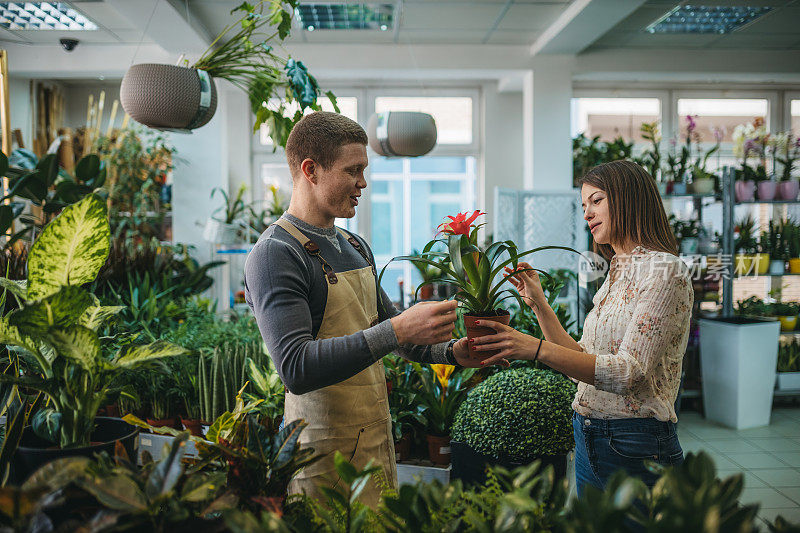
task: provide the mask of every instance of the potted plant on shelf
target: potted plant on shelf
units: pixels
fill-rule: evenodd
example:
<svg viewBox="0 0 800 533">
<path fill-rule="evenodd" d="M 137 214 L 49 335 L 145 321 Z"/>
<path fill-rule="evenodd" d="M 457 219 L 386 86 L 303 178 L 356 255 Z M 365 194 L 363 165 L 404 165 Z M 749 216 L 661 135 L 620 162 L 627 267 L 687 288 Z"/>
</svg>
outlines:
<svg viewBox="0 0 800 533">
<path fill-rule="evenodd" d="M 756 188 L 756 181 L 762 182 L 768 179 L 763 161 L 764 155 L 764 145 L 768 137 L 763 119 L 758 118 L 751 123 L 744 125 L 738 125 L 735 129 L 732 136 L 734 143 L 733 151 L 735 156 L 742 159 L 741 168 L 736 171 L 735 193 L 737 201 L 742 202 L 753 201 Z M 751 155 L 761 159 L 761 163 L 755 169 L 749 165 L 748 161 Z M 765 193 L 769 193 L 770 186 L 764 186 Z"/>
<path fill-rule="evenodd" d="M 642 123 L 640 130 L 642 138 L 650 142 L 650 146 L 640 155 L 640 160 L 641 164 L 656 181 L 659 192 L 663 197 L 667 192 L 667 183 L 663 179 L 661 168 L 661 155 L 660 151 L 661 135 L 658 121 L 650 123 Z"/>
<path fill-rule="evenodd" d="M 680 253 L 686 255 L 692 255 L 697 253 L 698 249 L 700 233 L 701 227 L 699 221 L 695 220 L 683 221 L 677 218 L 674 214 L 670 214 L 670 220 L 674 235 L 679 245 Z"/>
<path fill-rule="evenodd" d="M 757 272 L 756 267 L 756 262 L 758 250 L 758 243 L 755 236 L 755 222 L 751 215 L 748 215 L 737 224 L 735 228 L 736 237 L 734 242 L 735 262 L 735 275 L 742 276 Z"/>
<path fill-rule="evenodd" d="M 800 137 L 795 138 L 791 131 L 776 135 L 775 158 L 777 162 L 781 163 L 781 169 L 780 180 L 778 184 L 778 195 L 781 199 L 792 201 L 796 200 L 800 191 L 800 183 L 792 174 L 797 159 L 800 155 Z"/>
<path fill-rule="evenodd" d="M 512 368 L 497 372 L 471 390 L 457 412 L 453 426 L 451 447 L 454 478 L 478 484 L 484 483 L 486 466 L 498 465 L 510 469 L 539 460 L 554 467 L 556 480 L 566 478 L 567 452 L 574 447 L 571 404 L 577 387 L 564 375 L 548 369 L 531 368 L 524 363 Z"/>
<path fill-rule="evenodd" d="M 767 232 L 762 232 L 761 239 L 761 246 L 769 255 L 769 273 L 772 275 L 780 275 L 785 273 L 785 264 L 787 249 L 783 228 L 783 222 L 769 221 L 769 228 Z"/>
<path fill-rule="evenodd" d="M 381 271 L 379 282 L 389 264 L 396 260 L 416 261 L 437 268 L 441 273 L 438 283 L 453 286 L 459 290 L 454 298 L 461 303 L 468 338 L 494 334 L 494 330 L 485 326 L 476 326 L 475 321 L 492 320 L 508 325 L 510 318 L 509 312 L 501 307 L 502 301 L 514 297 L 521 308 L 525 305 L 516 290 L 502 288 L 510 274 L 504 274 L 504 268 L 508 266 L 516 269 L 521 258 L 541 250 L 556 249 L 579 253 L 570 248 L 559 246 L 544 246 L 520 253 L 512 241 L 495 242 L 484 247 L 478 244 L 478 231 L 484 224 L 474 225 L 478 216 L 485 214 L 477 210 L 468 218 L 467 213 L 460 213 L 456 216 L 447 216 L 451 220 L 439 226 L 439 234 L 445 234 L 447 238 L 436 238 L 428 242 L 419 256 L 395 256 Z M 496 352 L 476 352 L 471 345 L 468 353 L 475 358 L 487 358 Z M 533 268 L 548 278 L 548 273 Z M 437 246 L 448 251 L 433 250 Z"/>
<path fill-rule="evenodd" d="M 426 438 L 431 462 L 437 465 L 446 465 L 450 463 L 450 432 L 456 412 L 466 396 L 467 390 L 467 382 L 477 370 L 473 368 L 459 368 L 449 365 L 438 364 L 422 366 L 418 363 L 411 363 L 419 375 L 418 398 L 420 404 L 424 409 L 422 413 L 427 423 L 426 427 L 427 433 Z"/>
<path fill-rule="evenodd" d="M 790 273 L 795 274 L 800 274 L 800 224 L 790 218 L 783 223 L 782 230 L 785 240 L 787 248 L 787 253 Z"/>
<path fill-rule="evenodd" d="M 697 130 L 695 120 L 690 116 L 686 116 L 690 123 L 691 129 L 687 142 L 694 141 L 697 146 L 697 157 L 690 169 L 690 173 L 692 178 L 692 191 L 696 194 L 710 195 L 714 193 L 716 185 L 716 179 L 715 174 L 706 170 L 708 158 L 719 151 L 720 147 L 720 140 L 715 131 L 715 136 L 717 140 L 716 144 L 703 154 L 701 146 L 701 136 Z"/>
<path fill-rule="evenodd" d="M 681 146 L 680 155 L 676 155 L 674 151 L 667 156 L 667 173 L 670 179 L 667 186 L 668 192 L 674 195 L 685 195 L 687 191 L 685 180 L 685 176 L 689 166 L 690 152 L 691 154 L 690 145 L 688 143 Z M 674 149 L 676 143 L 674 139 L 671 142 Z"/>
<path fill-rule="evenodd" d="M 778 389 L 783 391 L 788 390 L 800 390 L 800 338 L 795 337 L 786 342 L 781 342 L 779 348 L 777 365 L 778 375 Z"/>
<path fill-rule="evenodd" d="M 211 192 L 211 199 L 218 191 L 223 198 L 225 204 L 217 208 L 207 222 L 204 232 L 204 237 L 207 241 L 222 244 L 232 244 L 241 241 L 239 234 L 243 226 L 243 216 L 247 210 L 247 206 L 244 201 L 243 197 L 247 187 L 243 183 L 237 190 L 236 195 L 231 197 L 222 189 L 218 187 L 213 188 Z"/>
<path fill-rule="evenodd" d="M 301 118 L 307 109 L 319 110 L 318 98 L 321 93 L 317 82 L 302 62 L 282 55 L 282 43 L 290 33 L 294 11 L 300 1 L 290 0 L 284 4 L 270 0 L 262 0 L 252 3 L 244 2 L 230 12 L 241 17 L 227 26 L 193 65 L 142 64 L 132 65 L 126 73 L 120 88 L 120 100 L 126 112 L 139 123 L 159 129 L 191 130 L 204 125 L 213 117 L 217 104 L 217 92 L 214 79 L 225 79 L 241 89 L 248 95 L 255 119 L 254 132 L 266 123 L 275 146 L 284 146 L 293 125 Z M 298 108 L 292 116 L 284 116 L 294 104 Z M 336 100 L 332 93 L 326 93 L 336 109 Z"/>
<path fill-rule="evenodd" d="M 97 417 L 98 409 L 118 390 L 124 372 L 153 360 L 185 353 L 183 348 L 164 341 L 143 345 L 125 344 L 111 357 L 106 356 L 104 343 L 114 340 L 99 335 L 97 331 L 123 308 L 101 306 L 96 297 L 80 286 L 93 281 L 109 254 L 110 230 L 105 202 L 93 193 L 66 208 L 47 226 L 32 246 L 28 259 L 28 276 L 26 285 L 3 280 L 2 284 L 21 303 L 20 307 L 0 319 L 3 343 L 20 349 L 34 361 L 36 371 L 20 376 L 0 374 L 0 381 L 43 392 L 48 397 L 52 412 L 49 436 L 57 447 L 26 429 L 14 463 L 22 478 L 41 465 L 59 457 L 74 455 L 91 456 L 95 451 L 106 450 L 113 455 L 116 442 L 122 442 L 128 449 L 128 455 L 135 458 L 134 445 L 137 430 L 119 419 Z"/>
<path fill-rule="evenodd" d="M 794 331 L 797 325 L 798 318 L 798 314 L 800 314 L 800 303 L 788 302 L 777 302 L 770 305 L 770 315 L 778 318 L 781 325 L 781 331 L 786 332 Z"/>
</svg>

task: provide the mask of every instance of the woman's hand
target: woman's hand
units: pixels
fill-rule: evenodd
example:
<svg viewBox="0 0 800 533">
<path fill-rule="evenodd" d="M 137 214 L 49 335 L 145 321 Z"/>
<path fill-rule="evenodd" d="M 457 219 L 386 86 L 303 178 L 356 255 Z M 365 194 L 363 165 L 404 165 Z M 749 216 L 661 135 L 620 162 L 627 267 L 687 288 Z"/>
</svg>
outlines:
<svg viewBox="0 0 800 533">
<path fill-rule="evenodd" d="M 456 360 L 461 367 L 480 368 L 487 366 L 482 360 L 470 356 L 468 344 L 468 339 L 465 337 L 458 340 L 453 347 L 453 354 Z M 506 368 L 510 366 L 510 363 L 504 358 L 493 363 Z"/>
<path fill-rule="evenodd" d="M 505 271 L 509 275 L 508 279 L 520 294 L 525 302 L 535 311 L 537 307 L 546 303 L 546 299 L 540 281 L 539 274 L 526 262 L 520 262 L 515 270 L 505 266 Z"/>
<path fill-rule="evenodd" d="M 541 340 L 529 335 L 525 334 L 498 322 L 487 320 L 479 320 L 476 324 L 494 329 L 497 333 L 472 339 L 473 349 L 478 352 L 500 350 L 500 352 L 482 361 L 480 366 L 486 366 L 498 363 L 502 360 L 517 359 L 532 359 L 536 353 Z"/>
</svg>

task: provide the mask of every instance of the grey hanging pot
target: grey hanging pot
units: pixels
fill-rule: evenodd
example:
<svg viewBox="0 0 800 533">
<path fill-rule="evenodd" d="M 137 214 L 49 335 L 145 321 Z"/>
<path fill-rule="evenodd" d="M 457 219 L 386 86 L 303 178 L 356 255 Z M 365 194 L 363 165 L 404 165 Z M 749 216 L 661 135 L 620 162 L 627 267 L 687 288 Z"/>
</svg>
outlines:
<svg viewBox="0 0 800 533">
<path fill-rule="evenodd" d="M 123 78 L 120 89 L 120 100 L 125 111 L 136 121 L 149 127 L 164 130 L 186 131 L 201 127 L 210 121 L 216 111 L 217 103 L 217 91 L 213 79 L 203 70 L 164 64 L 138 64 L 130 67 Z"/>
<path fill-rule="evenodd" d="M 429 114 L 420 112 L 392 111 L 393 112 L 377 113 L 371 116 L 368 123 L 368 135 L 370 147 L 379 155 L 390 157 L 415 157 L 425 155 L 433 149 L 437 140 L 437 129 L 433 117 Z"/>
</svg>

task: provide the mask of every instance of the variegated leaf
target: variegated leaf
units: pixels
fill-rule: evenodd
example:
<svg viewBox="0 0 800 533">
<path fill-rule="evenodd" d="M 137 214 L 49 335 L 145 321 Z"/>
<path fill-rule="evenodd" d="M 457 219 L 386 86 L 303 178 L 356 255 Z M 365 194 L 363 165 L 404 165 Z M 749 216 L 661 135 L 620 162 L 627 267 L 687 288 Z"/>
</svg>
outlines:
<svg viewBox="0 0 800 533">
<path fill-rule="evenodd" d="M 95 331 L 109 319 L 124 310 L 125 306 L 98 306 L 94 305 L 89 307 L 88 307 L 78 321 L 79 324 Z"/>
<path fill-rule="evenodd" d="M 11 293 L 19 300 L 23 302 L 27 299 L 27 280 L 13 280 L 6 278 L 0 278 L 0 288 L 8 290 Z"/>
<path fill-rule="evenodd" d="M 62 356 L 75 362 L 85 369 L 90 371 L 97 366 L 98 360 L 100 353 L 100 342 L 96 333 L 90 329 L 79 325 L 73 325 L 65 328 L 54 328 L 49 331 L 47 342 Z"/>
<path fill-rule="evenodd" d="M 145 345 L 130 345 L 126 346 L 120 350 L 114 362 L 118 366 L 130 368 L 147 361 L 161 358 L 187 354 L 190 353 L 185 348 L 163 340 L 160 340 L 153 343 Z"/>
<path fill-rule="evenodd" d="M 9 319 L 11 315 L 7 315 L 7 316 L 0 318 L 0 344 L 5 344 L 22 348 L 32 353 L 38 353 L 38 343 L 28 336 L 21 333 L 17 327 L 9 323 Z"/>
<path fill-rule="evenodd" d="M 110 231 L 105 203 L 95 194 L 89 194 L 80 201 L 65 208 L 60 215 L 47 225 L 40 236 L 32 246 L 28 260 L 28 298 L 39 299 L 57 292 L 64 285 L 79 285 L 93 281 L 99 270 L 105 262 L 110 248 Z"/>
<path fill-rule="evenodd" d="M 76 286 L 66 286 L 53 294 L 9 314 L 9 323 L 19 328 L 21 332 L 34 336 L 42 335 L 51 327 L 63 328 L 76 324 L 79 318 L 92 303 L 91 295 L 80 287 Z"/>
</svg>

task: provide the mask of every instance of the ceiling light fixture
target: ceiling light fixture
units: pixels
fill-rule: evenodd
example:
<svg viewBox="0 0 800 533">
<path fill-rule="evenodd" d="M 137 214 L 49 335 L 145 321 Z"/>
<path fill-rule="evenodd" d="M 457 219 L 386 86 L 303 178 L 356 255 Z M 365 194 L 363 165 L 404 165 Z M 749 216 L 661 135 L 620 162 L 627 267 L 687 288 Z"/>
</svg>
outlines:
<svg viewBox="0 0 800 533">
<path fill-rule="evenodd" d="M 749 23 L 770 11 L 773 7 L 733 6 L 710 6 L 686 4 L 677 6 L 649 25 L 644 30 L 649 33 L 678 34 L 696 33 L 701 34 L 724 34 L 729 33 L 744 25 Z"/>
<path fill-rule="evenodd" d="M 388 3 L 301 3 L 296 10 L 296 16 L 301 26 L 307 29 L 312 28 L 322 30 L 375 30 L 386 31 L 393 27 L 394 21 L 394 4 Z"/>
<path fill-rule="evenodd" d="M 98 26 L 93 22 L 64 2 L 0 2 L 0 27 L 12 30 L 57 30 L 78 31 L 97 30 Z"/>
</svg>

